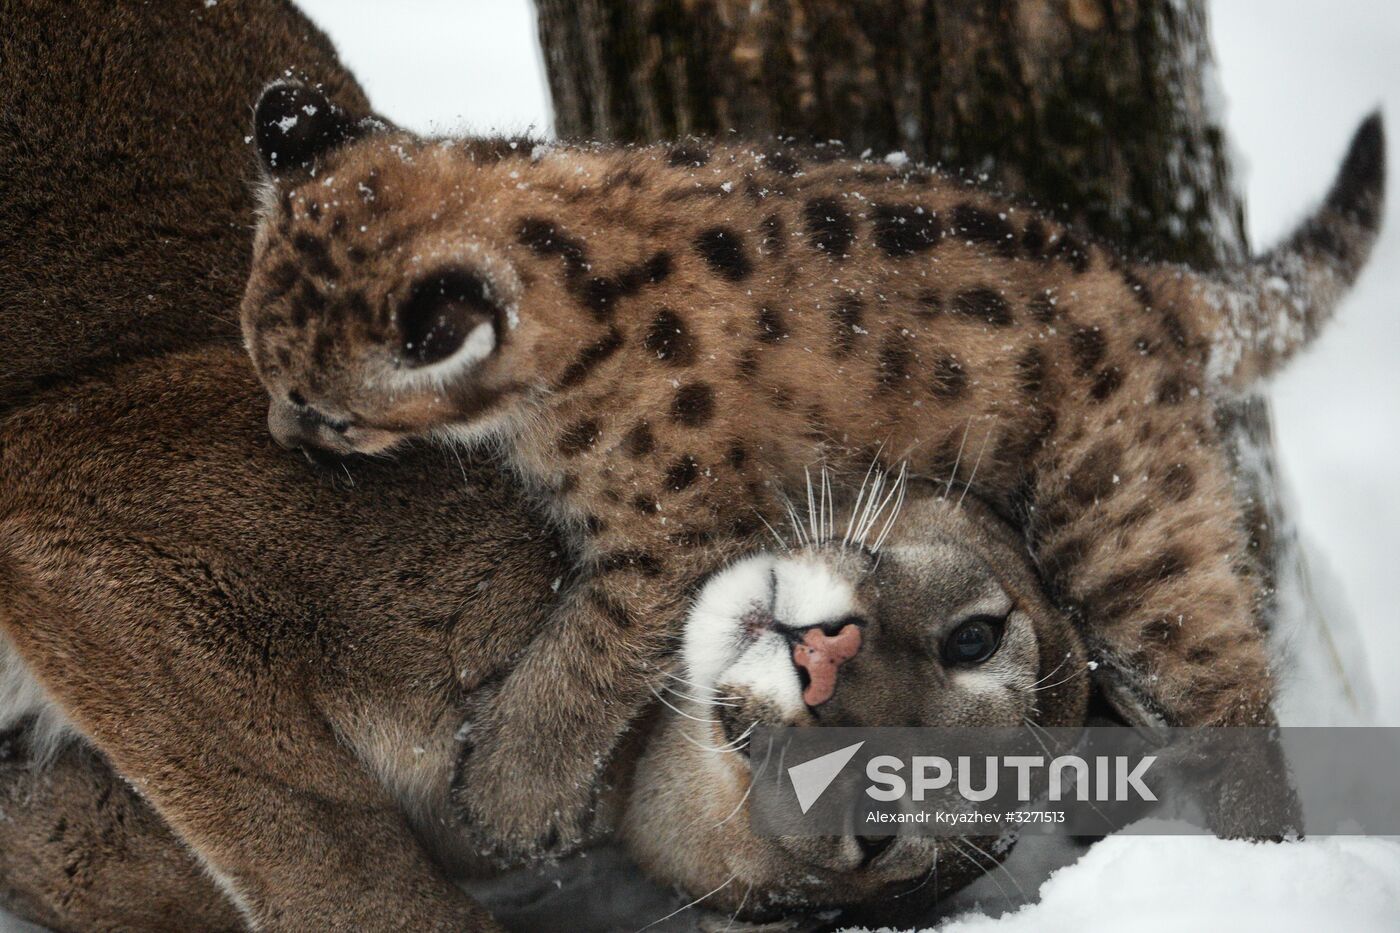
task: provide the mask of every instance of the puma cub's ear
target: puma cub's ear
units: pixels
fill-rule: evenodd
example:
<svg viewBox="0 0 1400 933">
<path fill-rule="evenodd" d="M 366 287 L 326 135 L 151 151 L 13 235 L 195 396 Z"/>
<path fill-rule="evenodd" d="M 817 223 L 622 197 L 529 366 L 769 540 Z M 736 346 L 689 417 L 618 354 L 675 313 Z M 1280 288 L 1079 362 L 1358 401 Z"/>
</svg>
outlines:
<svg viewBox="0 0 1400 933">
<path fill-rule="evenodd" d="M 273 176 L 310 169 L 320 157 L 363 134 L 370 122 L 353 118 L 333 103 L 319 90 L 297 81 L 276 81 L 264 90 L 256 106 L 254 121 L 254 136 L 264 170 Z"/>
<path fill-rule="evenodd" d="M 401 335 L 401 358 L 407 367 L 418 369 L 451 361 L 459 367 L 468 368 L 490 356 L 497 348 L 500 340 L 501 312 L 487 280 L 465 269 L 447 268 L 433 273 L 419 280 L 399 312 L 398 319 Z"/>
</svg>

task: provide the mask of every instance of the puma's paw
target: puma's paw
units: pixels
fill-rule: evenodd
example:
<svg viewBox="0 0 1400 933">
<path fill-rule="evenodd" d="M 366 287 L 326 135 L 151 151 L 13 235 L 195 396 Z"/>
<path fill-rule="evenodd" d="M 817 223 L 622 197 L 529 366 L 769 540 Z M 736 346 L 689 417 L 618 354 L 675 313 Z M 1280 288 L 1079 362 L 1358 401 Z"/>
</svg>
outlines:
<svg viewBox="0 0 1400 933">
<path fill-rule="evenodd" d="M 568 774 L 557 760 L 545 762 L 528 760 L 539 755 L 519 755 L 520 750 L 482 744 L 467 752 L 460 763 L 452 791 L 455 810 L 481 848 L 482 854 L 507 862 L 562 856 L 579 848 L 585 840 L 594 810 L 595 776 L 591 767 L 576 774 Z"/>
</svg>

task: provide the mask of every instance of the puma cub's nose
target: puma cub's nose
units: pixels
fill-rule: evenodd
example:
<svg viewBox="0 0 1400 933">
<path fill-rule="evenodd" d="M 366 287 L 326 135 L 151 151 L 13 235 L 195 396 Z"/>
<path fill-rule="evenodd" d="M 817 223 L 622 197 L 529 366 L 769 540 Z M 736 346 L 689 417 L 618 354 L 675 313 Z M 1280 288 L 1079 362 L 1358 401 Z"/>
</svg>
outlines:
<svg viewBox="0 0 1400 933">
<path fill-rule="evenodd" d="M 796 666 L 807 671 L 810 681 L 803 692 L 803 700 L 809 706 L 817 706 L 828 701 L 834 693 L 838 668 L 857 654 L 861 648 L 862 638 L 860 626 L 849 622 L 834 635 L 829 635 L 819 627 L 808 629 L 799 642 L 793 645 L 793 661 Z"/>
</svg>

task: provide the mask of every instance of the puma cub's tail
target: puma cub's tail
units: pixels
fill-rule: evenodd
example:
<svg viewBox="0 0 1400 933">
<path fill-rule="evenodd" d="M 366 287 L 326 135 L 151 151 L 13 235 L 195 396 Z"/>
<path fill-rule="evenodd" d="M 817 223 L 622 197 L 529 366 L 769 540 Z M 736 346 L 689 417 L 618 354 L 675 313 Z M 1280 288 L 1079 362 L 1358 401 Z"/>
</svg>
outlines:
<svg viewBox="0 0 1400 933">
<path fill-rule="evenodd" d="M 1367 118 L 1355 133 L 1341 168 L 1323 204 L 1282 243 L 1245 266 L 1216 278 L 1199 280 L 1201 301 L 1220 318 L 1211 333 L 1214 345 L 1210 366 L 1211 381 L 1220 386 L 1242 388 L 1279 370 L 1295 353 L 1307 345 L 1327 322 L 1369 258 L 1378 234 L 1384 201 L 1386 144 L 1382 117 L 1378 111 Z"/>
</svg>

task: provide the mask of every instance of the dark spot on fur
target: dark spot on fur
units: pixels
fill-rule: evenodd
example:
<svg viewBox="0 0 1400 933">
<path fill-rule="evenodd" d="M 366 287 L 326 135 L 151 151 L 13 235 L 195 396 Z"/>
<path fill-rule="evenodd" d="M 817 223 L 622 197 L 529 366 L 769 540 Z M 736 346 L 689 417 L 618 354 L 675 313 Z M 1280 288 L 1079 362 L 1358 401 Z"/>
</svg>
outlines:
<svg viewBox="0 0 1400 933">
<path fill-rule="evenodd" d="M 1130 529 L 1140 524 L 1155 511 L 1153 507 L 1149 502 L 1140 502 L 1119 518 L 1117 522 L 1118 527 L 1125 529 Z"/>
<path fill-rule="evenodd" d="M 352 289 L 345 293 L 342 303 L 346 316 L 365 324 L 373 323 L 373 312 L 363 292 L 358 289 Z"/>
<path fill-rule="evenodd" d="M 640 291 L 644 286 L 659 284 L 669 276 L 672 264 L 670 254 L 660 250 L 646 261 L 625 268 L 615 276 L 589 278 L 579 289 L 580 297 L 593 316 L 601 321 L 610 318 L 618 301 Z"/>
<path fill-rule="evenodd" d="M 966 241 L 991 246 L 1003 255 L 1009 257 L 1015 256 L 1017 252 L 1017 243 L 1012 225 L 1005 219 L 995 213 L 981 209 L 969 204 L 964 204 L 954 208 L 953 219 L 953 234 Z"/>
<path fill-rule="evenodd" d="M 1046 579 L 1053 581 L 1061 580 L 1066 575 L 1073 572 L 1087 557 L 1089 548 L 1088 542 L 1083 537 L 1071 537 L 1063 541 L 1045 554 L 1041 561 Z"/>
<path fill-rule="evenodd" d="M 674 167 L 699 167 L 705 165 L 710 159 L 709 152 L 699 147 L 687 146 L 677 146 L 668 153 L 668 164 Z"/>
<path fill-rule="evenodd" d="M 648 496 L 639 494 L 634 497 L 632 504 L 635 510 L 643 514 L 650 514 L 655 513 L 659 507 L 658 501 Z"/>
<path fill-rule="evenodd" d="M 524 218 L 520 222 L 517 232 L 518 241 L 540 257 L 560 256 L 565 262 L 566 276 L 571 278 L 582 275 L 587 269 L 587 253 L 581 241 L 559 230 L 552 222 L 539 218 Z"/>
<path fill-rule="evenodd" d="M 596 367 L 615 353 L 623 344 L 623 337 L 616 327 L 610 327 L 606 334 L 593 343 L 585 347 L 565 370 L 559 380 L 559 386 L 564 388 L 576 386 L 584 381 Z"/>
<path fill-rule="evenodd" d="M 767 154 L 765 162 L 769 168 L 780 174 L 791 176 L 797 174 L 802 168 L 801 164 L 796 158 L 784 152 L 779 151 Z"/>
<path fill-rule="evenodd" d="M 603 190 L 609 190 L 621 187 L 626 188 L 639 189 L 644 186 L 646 176 L 634 168 L 629 166 L 612 171 L 606 176 L 601 185 Z"/>
<path fill-rule="evenodd" d="M 950 400 L 957 398 L 964 393 L 968 379 L 965 369 L 954 357 L 946 355 L 935 361 L 930 382 L 930 391 L 937 399 Z"/>
<path fill-rule="evenodd" d="M 300 329 L 305 327 L 310 317 L 318 315 L 325 309 L 326 303 L 324 295 L 308 281 L 303 278 L 290 300 L 291 320 L 294 327 Z"/>
<path fill-rule="evenodd" d="M 951 301 L 950 310 L 955 313 L 986 322 L 995 326 L 1009 326 L 1013 321 L 1009 303 L 998 293 L 988 288 L 975 288 L 959 292 Z"/>
<path fill-rule="evenodd" d="M 1086 597 L 1084 603 L 1091 617 L 1106 621 L 1142 605 L 1156 587 L 1187 572 L 1190 564 L 1179 547 L 1172 546 L 1161 554 L 1110 578 L 1104 585 Z"/>
<path fill-rule="evenodd" d="M 274 264 L 267 274 L 267 290 L 264 296 L 264 300 L 269 302 L 277 300 L 284 296 L 297 284 L 301 277 L 301 271 L 299 266 L 291 261 L 284 260 Z"/>
<path fill-rule="evenodd" d="M 607 527 L 605 522 L 598 516 L 590 513 L 584 517 L 584 527 L 586 532 L 591 536 L 596 536 L 601 534 Z"/>
<path fill-rule="evenodd" d="M 695 355 L 695 344 L 682 318 L 676 312 L 663 307 L 657 313 L 644 339 L 644 347 L 659 360 L 677 366 L 684 366 L 693 362 Z"/>
<path fill-rule="evenodd" d="M 1090 267 L 1090 257 L 1086 247 L 1076 238 L 1069 234 L 1065 234 L 1057 241 L 1052 250 L 1053 258 L 1066 264 L 1078 275 L 1087 272 Z"/>
<path fill-rule="evenodd" d="M 1046 362 L 1043 354 L 1039 348 L 1031 347 L 1021 354 L 1016 361 L 1017 384 L 1020 391 L 1027 396 L 1037 397 L 1045 387 L 1046 377 Z"/>
<path fill-rule="evenodd" d="M 1157 400 L 1159 404 L 1173 406 L 1181 403 L 1186 395 L 1187 389 L 1186 382 L 1181 376 L 1173 374 L 1165 377 L 1160 383 L 1157 389 Z"/>
<path fill-rule="evenodd" d="M 855 239 L 854 224 L 850 216 L 835 198 L 816 198 L 806 203 L 804 214 L 808 231 L 814 246 L 821 251 L 838 258 L 846 258 Z"/>
<path fill-rule="evenodd" d="M 891 257 L 902 257 L 928 250 L 938 243 L 942 235 L 941 225 L 935 212 L 913 205 L 896 205 L 876 204 L 872 212 L 875 240 L 878 247 Z"/>
<path fill-rule="evenodd" d="M 1090 389 L 1091 398 L 1098 402 L 1104 401 L 1116 392 L 1121 386 L 1124 378 L 1121 369 L 1116 366 L 1109 366 L 1097 373 Z"/>
<path fill-rule="evenodd" d="M 941 314 L 944 310 L 941 294 L 935 290 L 927 289 L 920 292 L 917 297 L 918 304 L 914 310 L 915 314 L 926 317 Z"/>
<path fill-rule="evenodd" d="M 368 256 L 364 249 L 356 245 L 351 245 L 345 248 L 346 257 L 352 265 L 361 265 L 367 260 Z"/>
<path fill-rule="evenodd" d="M 714 227 L 701 232 L 694 241 L 694 248 L 718 275 L 731 281 L 741 281 L 751 273 L 753 267 L 745 253 L 742 237 L 732 229 L 724 227 Z"/>
<path fill-rule="evenodd" d="M 1173 311 L 1169 309 L 1162 309 L 1161 314 L 1162 326 L 1169 340 L 1179 349 L 1186 349 L 1188 342 L 1187 331 L 1179 316 Z"/>
<path fill-rule="evenodd" d="M 1022 247 L 1026 254 L 1034 258 L 1044 258 L 1048 236 L 1043 222 L 1038 219 L 1032 219 L 1025 228 L 1022 235 Z"/>
<path fill-rule="evenodd" d="M 330 256 L 326 242 L 320 238 L 303 231 L 295 234 L 292 238 L 292 246 L 300 255 L 306 267 L 312 274 L 329 281 L 339 279 L 340 271 Z"/>
<path fill-rule="evenodd" d="M 1162 481 L 1162 488 L 1165 495 L 1169 500 L 1176 502 L 1186 501 L 1195 491 L 1197 481 L 1194 473 L 1190 467 L 1182 463 L 1176 463 L 1167 469 Z"/>
<path fill-rule="evenodd" d="M 655 448 L 655 440 L 652 430 L 647 422 L 640 422 L 631 428 L 623 438 L 622 445 L 624 452 L 634 458 L 642 457 L 652 452 Z"/>
<path fill-rule="evenodd" d="M 1213 665 L 1219 655 L 1216 649 L 1207 645 L 1199 645 L 1189 650 L 1185 655 L 1185 659 L 1190 663 L 1196 665 Z"/>
<path fill-rule="evenodd" d="M 1180 630 L 1180 624 L 1176 621 L 1165 618 L 1158 618 L 1145 623 L 1142 627 L 1142 640 L 1164 645 L 1170 643 Z"/>
<path fill-rule="evenodd" d="M 1006 433 L 994 462 L 1021 463 L 1029 462 L 1044 446 L 1058 425 L 1058 420 L 1052 409 L 1039 407 L 1033 411 L 1024 430 Z"/>
<path fill-rule="evenodd" d="M 831 311 L 834 325 L 834 340 L 836 352 L 840 354 L 849 353 L 854 347 L 863 313 L 863 303 L 859 296 L 847 293 L 839 298 Z"/>
<path fill-rule="evenodd" d="M 1144 309 L 1150 309 L 1153 302 L 1152 292 L 1146 282 L 1132 270 L 1125 269 L 1120 272 L 1127 287 Z"/>
<path fill-rule="evenodd" d="M 1056 301 L 1051 291 L 1046 290 L 1032 298 L 1029 305 L 1029 310 L 1033 318 L 1041 324 L 1051 324 L 1056 316 Z"/>
<path fill-rule="evenodd" d="M 1114 439 L 1103 439 L 1091 448 L 1079 462 L 1069 476 L 1068 491 L 1071 497 L 1081 505 L 1088 505 L 1111 498 L 1117 489 L 1116 475 L 1121 467 L 1122 446 Z"/>
<path fill-rule="evenodd" d="M 908 377 L 914 355 L 910 338 L 902 332 L 893 332 L 886 336 L 880 349 L 879 370 L 877 380 L 881 391 L 891 391 L 903 384 Z"/>
<path fill-rule="evenodd" d="M 1075 373 L 1082 376 L 1086 375 L 1101 363 L 1106 353 L 1106 340 L 1097 328 L 1085 327 L 1081 326 L 1072 331 L 1069 336 L 1071 351 L 1075 364 Z"/>
<path fill-rule="evenodd" d="M 333 334 L 326 330 L 322 330 L 317 333 L 312 345 L 312 354 L 313 366 L 318 370 L 323 371 L 329 367 L 335 350 L 335 342 Z"/>
<path fill-rule="evenodd" d="M 665 487 L 672 492 L 680 492 L 692 485 L 699 475 L 699 464 L 691 454 L 685 454 L 667 469 L 665 481 Z"/>
<path fill-rule="evenodd" d="M 591 448 L 598 440 L 600 432 L 598 423 L 591 419 L 585 419 L 568 427 L 560 437 L 558 444 L 559 453 L 563 456 L 570 457 L 576 456 Z"/>
<path fill-rule="evenodd" d="M 691 383 L 681 387 L 677 392 L 672 403 L 671 414 L 676 421 L 688 427 L 699 427 L 708 422 L 713 415 L 714 405 L 714 393 L 710 386 L 704 383 Z"/>
<path fill-rule="evenodd" d="M 747 451 L 743 444 L 739 442 L 733 442 L 726 453 L 726 460 L 731 467 L 736 470 L 741 469 L 747 461 L 748 455 Z"/>
<path fill-rule="evenodd" d="M 759 308 L 757 319 L 758 329 L 758 339 L 765 343 L 777 343 L 787 338 L 789 334 L 782 312 L 767 306 Z"/>
</svg>

